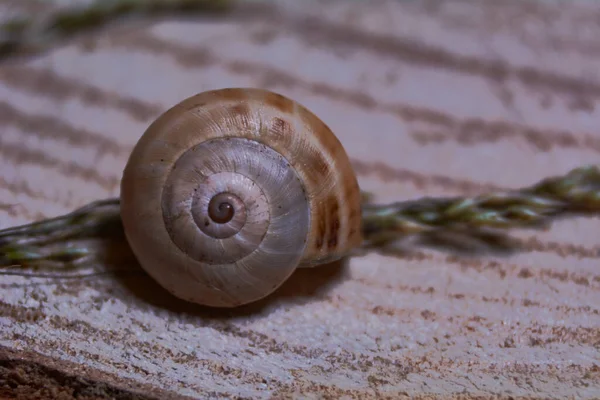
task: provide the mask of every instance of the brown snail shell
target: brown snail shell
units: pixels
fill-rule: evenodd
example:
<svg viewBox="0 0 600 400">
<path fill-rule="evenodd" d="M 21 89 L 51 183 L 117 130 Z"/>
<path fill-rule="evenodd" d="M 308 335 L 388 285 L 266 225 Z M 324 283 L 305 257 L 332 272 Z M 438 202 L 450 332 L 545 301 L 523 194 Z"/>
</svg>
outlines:
<svg viewBox="0 0 600 400">
<path fill-rule="evenodd" d="M 232 307 L 256 301 L 275 291 L 298 267 L 314 266 L 337 260 L 361 243 L 360 189 L 346 152 L 328 126 L 303 106 L 286 97 L 266 90 L 245 88 L 228 88 L 200 93 L 184 100 L 161 115 L 151 124 L 133 149 L 123 174 L 121 186 L 121 213 L 127 239 L 141 266 L 162 286 L 181 299 L 208 306 Z"/>
</svg>

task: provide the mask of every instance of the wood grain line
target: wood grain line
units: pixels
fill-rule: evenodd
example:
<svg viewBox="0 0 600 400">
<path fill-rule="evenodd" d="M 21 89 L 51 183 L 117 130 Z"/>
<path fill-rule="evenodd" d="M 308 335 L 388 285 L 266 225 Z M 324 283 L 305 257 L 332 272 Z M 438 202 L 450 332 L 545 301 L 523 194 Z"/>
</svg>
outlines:
<svg viewBox="0 0 600 400">
<path fill-rule="evenodd" d="M 21 207 L 16 212 L 15 209 L 7 210 L 0 210 L 3 213 L 12 217 L 21 217 L 28 221 L 32 221 L 41 220 L 47 218 L 47 215 L 38 211 L 36 212 L 32 212 Z M 10 226 L 0 223 L 0 229 L 7 228 Z M 3 219 L 0 213 L 0 222 L 3 222 Z"/>
<path fill-rule="evenodd" d="M 422 130 L 416 130 L 410 133 L 414 140 L 423 145 L 436 144 L 447 142 L 455 142 L 465 146 L 474 146 L 480 144 L 493 143 L 510 139 L 523 140 L 532 145 L 535 149 L 545 152 L 552 150 L 554 147 L 562 149 L 589 149 L 600 154 L 600 138 L 592 135 L 581 134 L 575 135 L 568 131 L 556 132 L 548 130 L 543 131 L 531 128 L 521 127 L 516 124 L 504 123 L 488 123 L 484 121 L 467 121 L 461 126 L 451 130 L 427 132 Z"/>
<path fill-rule="evenodd" d="M 138 121 L 147 122 L 159 115 L 164 110 L 161 106 L 147 103 L 131 97 L 113 92 L 109 92 L 70 77 L 63 77 L 48 69 L 31 67 L 26 65 L 20 65 L 16 67 L 3 66 L 0 70 L 0 80 L 3 84 L 18 90 L 25 91 L 37 96 L 42 95 L 52 99 L 64 101 L 74 97 L 88 105 L 98 107 L 108 107 L 123 111 L 128 115 Z"/>
<path fill-rule="evenodd" d="M 353 278 L 352 281 L 365 286 L 377 289 L 384 289 L 393 292 L 408 292 L 408 293 L 425 295 L 430 299 L 438 299 L 442 298 L 454 301 L 470 303 L 479 303 L 498 304 L 510 307 L 516 307 L 521 306 L 535 308 L 542 310 L 580 314 L 585 313 L 591 315 L 600 315 L 600 309 L 596 309 L 588 305 L 575 307 L 564 304 L 558 304 L 554 305 L 537 301 L 531 300 L 520 295 L 516 297 L 505 296 L 501 297 L 495 297 L 487 295 L 476 295 L 472 294 L 451 292 L 444 290 L 436 289 L 431 286 L 427 287 L 423 286 L 412 286 L 401 284 L 384 283 L 375 279 L 363 278 Z M 397 316 L 404 312 L 405 308 L 389 307 L 378 305 L 369 309 L 372 313 L 393 316 Z M 353 304 L 354 300 L 341 296 L 337 296 L 335 300 L 347 302 L 349 304 Z"/>
<path fill-rule="evenodd" d="M 57 340 L 46 339 L 40 342 L 38 342 L 27 336 L 19 334 L 15 334 L 14 340 L 22 341 L 29 349 L 37 349 L 40 344 L 43 344 L 44 348 L 52 351 L 56 353 L 65 353 L 72 357 L 77 356 L 88 359 L 94 360 L 97 362 L 103 363 L 115 369 L 127 371 L 129 374 L 133 373 L 147 375 L 151 375 L 150 372 L 139 366 L 131 363 L 127 363 L 111 360 L 100 355 L 91 353 L 85 350 L 78 349 L 74 349 L 69 343 L 61 342 Z M 226 393 L 209 390 L 204 390 L 197 385 L 189 383 L 184 383 L 183 386 L 187 389 L 192 389 L 201 395 L 212 396 L 222 396 Z M 166 391 L 161 393 L 158 388 L 146 384 L 145 390 L 157 389 L 161 396 L 170 393 Z M 162 397 L 154 397 L 158 399 Z M 113 396 L 111 400 L 115 398 Z"/>
<path fill-rule="evenodd" d="M 341 354 L 327 352 L 319 349 L 290 345 L 285 342 L 281 342 L 259 332 L 240 328 L 232 324 L 215 321 L 207 327 L 215 329 L 220 333 L 249 341 L 248 349 L 259 349 L 267 353 L 276 354 L 287 352 L 309 359 L 322 358 L 334 368 L 356 370 L 377 374 L 384 370 L 373 370 L 384 365 L 387 371 L 403 371 L 400 378 L 401 381 L 413 368 L 404 366 L 398 361 L 377 356 L 373 361 L 367 355 L 345 352 Z M 38 323 L 44 320 L 48 320 L 54 329 L 83 334 L 92 334 L 96 338 L 101 338 L 109 343 L 125 343 L 144 354 L 154 353 L 159 357 L 194 367 L 202 366 L 207 368 L 211 362 L 207 360 L 199 360 L 189 354 L 181 353 L 175 353 L 171 350 L 158 345 L 139 341 L 127 335 L 114 331 L 96 328 L 84 321 L 68 319 L 56 316 L 47 316 L 41 309 L 18 305 L 12 305 L 0 301 L 0 315 L 20 323 Z M 232 372 L 241 375 L 242 370 L 236 371 L 229 369 L 218 363 L 212 363 L 209 369 L 213 374 L 218 372 L 224 376 Z M 262 377 L 257 375 L 253 377 L 262 383 Z M 196 365 L 191 361 L 202 362 Z M 204 366 L 204 361 L 209 362 Z M 252 375 L 247 375 L 252 379 Z"/>
<path fill-rule="evenodd" d="M 502 280 L 508 277 L 522 279 L 555 280 L 564 283 L 571 283 L 585 287 L 591 290 L 600 291 L 600 274 L 596 275 L 592 273 L 577 273 L 566 270 L 561 270 L 545 267 L 541 267 L 533 265 L 524 265 L 516 263 L 508 263 L 495 260 L 479 259 L 463 257 L 455 255 L 448 255 L 443 258 L 438 258 L 435 253 L 420 251 L 415 251 L 408 255 L 401 254 L 396 256 L 389 253 L 384 253 L 386 256 L 403 260 L 418 261 L 427 261 L 434 262 L 439 260 L 440 264 L 447 265 L 457 265 L 462 271 L 474 271 L 478 273 L 493 272 Z M 386 283 L 385 288 L 394 291 L 397 286 Z M 399 290 L 403 287 L 399 285 Z"/>
<path fill-rule="evenodd" d="M 88 146 L 97 149 L 99 155 L 111 154 L 120 157 L 128 154 L 130 149 L 122 146 L 116 141 L 100 134 L 83 129 L 76 128 L 70 125 L 66 120 L 47 115 L 29 114 L 19 110 L 6 101 L 0 100 L 0 118 L 5 125 L 11 125 L 17 127 L 24 134 L 50 140 L 63 140 L 72 146 L 83 147 Z"/>
<path fill-rule="evenodd" d="M 72 333 L 103 340 L 107 343 L 126 343 L 128 347 L 133 347 L 142 354 L 150 354 L 163 359 L 169 359 L 178 364 L 185 364 L 195 368 L 204 368 L 215 374 L 220 375 L 222 378 L 231 373 L 248 378 L 261 381 L 261 376 L 240 369 L 230 368 L 220 363 L 198 358 L 190 354 L 177 352 L 160 345 L 134 339 L 130 335 L 109 329 L 99 329 L 82 320 L 70 319 L 58 316 L 48 316 L 39 308 L 35 308 L 19 305 L 12 305 L 0 301 L 0 316 L 11 318 L 14 322 L 23 323 L 38 322 L 42 320 L 47 320 L 52 328 Z M 89 359 L 94 359 L 110 364 L 110 360 L 97 355 L 89 354 L 84 354 L 80 351 L 71 350 L 77 354 L 82 355 Z"/>
<path fill-rule="evenodd" d="M 313 48 L 319 47 L 331 50 L 337 48 L 352 49 L 395 60 L 420 67 L 435 68 L 452 71 L 469 76 L 477 76 L 495 82 L 504 82 L 514 79 L 525 87 L 579 96 L 600 97 L 600 83 L 592 82 L 527 66 L 514 66 L 503 60 L 490 60 L 485 58 L 458 54 L 449 50 L 401 36 L 397 32 L 394 36 L 367 32 L 347 25 L 343 25 L 313 16 L 293 17 L 280 8 L 260 6 L 253 12 L 249 10 L 235 15 L 236 21 L 242 22 L 246 21 L 252 24 L 269 22 L 268 27 L 277 27 L 283 32 L 290 32 Z"/>
<path fill-rule="evenodd" d="M 68 210 L 74 206 L 69 202 L 60 200 L 54 197 L 50 198 L 39 192 L 33 190 L 26 182 L 19 180 L 15 182 L 9 182 L 0 175 L 0 187 L 8 190 L 12 194 L 16 196 L 20 196 L 24 195 L 29 198 L 39 200 L 47 200 L 53 203 L 64 205 Z M 0 229 L 9 227 L 4 222 L 1 216 L 1 211 L 13 217 L 21 217 L 28 221 L 32 221 L 41 220 L 47 218 L 47 215 L 38 211 L 34 212 L 30 210 L 21 203 L 15 200 L 14 204 L 10 204 L 6 207 L 0 205 Z"/>
<path fill-rule="evenodd" d="M 379 356 L 371 357 L 363 354 L 344 351 L 333 353 L 319 349 L 287 344 L 276 340 L 262 333 L 251 330 L 245 330 L 231 324 L 218 321 L 209 325 L 221 333 L 233 335 L 240 338 L 250 340 L 248 350 L 256 348 L 269 353 L 278 354 L 289 352 L 310 359 L 322 359 L 335 368 L 348 368 L 353 371 L 378 374 L 383 373 L 389 378 L 393 376 L 398 383 L 405 380 L 409 374 L 422 372 L 420 366 L 412 360 L 402 366 L 399 358 L 387 359 Z M 111 341 L 118 338 L 120 343 L 126 343 L 142 353 L 153 353 L 156 347 L 159 351 L 157 357 L 188 365 L 196 359 L 188 353 L 176 353 L 164 347 L 135 339 L 133 332 L 127 335 L 117 332 L 93 327 L 85 321 L 68 319 L 63 317 L 46 315 L 38 308 L 0 303 L 0 314 L 22 324 L 35 324 L 45 320 L 56 328 L 67 332 L 73 330 L 80 334 L 91 333 L 93 337 Z M 558 342 L 580 344 L 593 344 L 598 342 L 599 328 L 572 329 L 558 325 L 536 324 L 535 327 L 524 327 L 522 334 L 539 334 L 543 331 L 550 331 L 552 336 L 547 343 Z M 429 360 L 439 370 L 449 370 L 467 365 L 465 361 L 453 361 L 449 359 Z M 484 371 L 489 362 L 477 360 L 469 360 L 468 365 L 473 366 L 479 365 Z M 529 367 L 539 373 L 548 372 L 548 368 L 534 363 Z M 466 322 L 485 322 L 485 318 L 475 316 L 462 318 Z M 502 372 L 508 372 L 523 367 L 516 365 L 507 365 Z M 372 371 L 381 363 L 393 369 Z M 572 368 L 586 369 L 582 366 L 571 365 Z M 539 346 L 533 341 L 530 346 Z M 350 365 L 342 365 L 340 363 L 353 363 Z M 256 355 L 255 351 L 250 351 L 251 355 Z M 257 376 L 260 382 L 263 377 Z M 204 367 L 203 363 L 196 365 Z M 217 370 L 223 371 L 216 365 Z M 400 367 L 398 371 L 393 370 Z"/>
<path fill-rule="evenodd" d="M 153 357 L 164 360 L 170 360 L 177 364 L 184 365 L 191 368 L 210 371 L 210 373 L 223 379 L 227 379 L 228 376 L 235 376 L 240 380 L 242 384 L 256 384 L 262 382 L 263 378 L 260 374 L 253 373 L 248 370 L 229 366 L 224 362 L 219 362 L 200 358 L 192 353 L 187 353 L 180 351 L 175 351 L 170 348 L 155 343 L 134 339 L 135 335 L 130 335 L 115 331 L 111 329 L 99 329 L 82 320 L 73 319 L 57 316 L 49 317 L 50 325 L 55 329 L 90 337 L 100 338 L 107 343 L 126 343 L 127 347 L 131 347 L 141 354 L 152 354 Z M 271 379 L 272 384 L 282 384 L 276 379 Z M 188 386 L 197 390 L 200 386 Z"/>
<path fill-rule="evenodd" d="M 383 162 L 375 161 L 367 161 L 351 158 L 352 167 L 359 176 L 374 176 L 386 182 L 410 182 L 419 189 L 423 189 L 429 186 L 435 186 L 450 190 L 454 190 L 464 194 L 479 194 L 487 191 L 506 190 L 509 188 L 503 187 L 489 183 L 480 183 L 467 179 L 456 178 L 435 174 L 424 174 L 407 169 L 395 168 Z"/>
<path fill-rule="evenodd" d="M 569 13 L 562 7 L 524 1 L 514 5 L 508 0 L 496 3 L 488 1 L 479 11 L 476 19 L 471 15 L 452 12 L 452 8 L 444 7 L 443 1 L 430 0 L 422 3 L 415 3 L 415 7 L 411 9 L 415 17 L 435 17 L 441 26 L 449 29 L 453 32 L 471 35 L 506 35 L 528 49 L 533 52 L 547 51 L 551 53 L 559 53 L 565 56 L 575 53 L 587 58 L 600 55 L 600 49 L 592 39 L 586 40 L 577 37 L 577 29 L 587 28 L 590 32 L 598 30 L 597 15 L 593 10 L 588 9 L 588 13 Z M 570 35 L 571 32 L 564 31 L 559 35 L 554 34 L 546 27 L 562 22 L 569 23 L 573 28 L 574 35 Z M 537 24 L 541 22 L 546 26 L 538 32 L 532 32 L 526 23 Z M 458 0 L 454 3 L 465 3 L 471 6 L 482 6 L 482 3 Z M 519 24 L 515 19 L 514 15 L 518 15 Z"/>
<path fill-rule="evenodd" d="M 600 309 L 596 309 L 588 305 L 575 307 L 564 304 L 551 304 L 528 299 L 519 294 L 515 298 L 507 295 L 500 297 L 495 297 L 483 294 L 479 295 L 453 292 L 430 286 L 417 286 L 398 283 L 383 282 L 379 280 L 360 277 L 353 277 L 344 283 L 355 283 L 379 290 L 383 289 L 396 293 L 404 292 L 426 296 L 430 299 L 438 299 L 442 298 L 453 301 L 472 303 L 477 302 L 481 303 L 498 304 L 510 307 L 528 307 L 543 310 L 575 314 L 600 315 Z M 27 287 L 32 289 L 60 285 L 70 286 L 74 289 L 82 287 L 103 291 L 110 291 L 115 295 L 114 284 L 109 282 L 104 284 L 94 280 L 61 280 L 62 273 L 57 273 L 55 278 L 35 282 L 0 284 L 0 288 L 6 289 Z M 341 295 L 324 295 L 314 297 L 314 299 L 325 302 L 337 307 L 342 304 L 348 307 L 352 307 L 356 310 L 365 310 L 378 315 L 397 316 L 407 314 L 407 308 L 386 307 L 381 305 L 371 306 L 358 304 L 353 297 Z M 545 279 L 547 269 L 536 275 L 531 271 L 536 269 L 536 266 L 510 265 L 508 269 L 513 268 L 513 274 L 519 279 Z M 462 265 L 459 259 L 450 263 L 459 264 L 466 271 L 474 269 L 479 272 L 491 270 L 498 272 L 504 280 L 507 274 L 507 269 L 499 269 L 497 263 L 483 261 L 476 266 Z M 410 256 L 402 257 L 403 260 L 431 261 L 435 259 L 432 255 L 424 252 L 416 252 Z M 567 272 L 555 272 L 550 274 L 550 278 L 557 279 L 564 283 L 569 281 Z M 590 286 L 590 279 L 580 276 L 573 283 L 585 286 Z M 126 299 L 131 295 L 124 292 L 119 298 Z M 424 310 L 417 308 L 411 311 L 413 315 Z M 132 268 L 131 272 L 142 272 Z M 0 277 L 3 272 L 0 268 Z M 104 271 L 108 274 L 112 271 Z M 596 282 L 600 282 L 599 277 Z"/>
<path fill-rule="evenodd" d="M 28 149 L 24 147 L 4 143 L 0 139 L 0 155 L 6 159 L 11 161 L 16 165 L 37 165 L 51 169 L 55 169 L 65 176 L 72 178 L 76 177 L 86 181 L 95 183 L 107 190 L 112 191 L 119 185 L 120 179 L 113 176 L 104 176 L 95 169 L 85 167 L 73 162 L 64 162 L 43 152 Z"/>
<path fill-rule="evenodd" d="M 42 385 L 52 393 L 53 387 L 48 387 L 48 380 L 43 375 L 50 375 L 52 380 L 58 380 L 57 389 L 73 388 L 79 395 L 84 396 L 91 392 L 96 400 L 134 398 L 138 400 L 189 400 L 193 398 L 162 390 L 147 384 L 143 384 L 73 363 L 49 358 L 33 352 L 24 350 L 16 351 L 0 346 L 0 360 L 17 360 L 19 365 L 13 366 L 17 374 L 30 384 L 37 380 L 43 381 Z M 304 380 L 305 373 L 295 370 L 293 383 L 269 388 L 274 399 L 314 395 L 329 399 L 339 398 L 358 399 L 404 400 L 408 399 L 421 400 L 465 400 L 464 395 L 457 394 L 441 396 L 425 393 L 411 396 L 404 390 L 381 390 L 376 387 L 389 381 L 369 377 L 369 388 L 361 389 L 342 389 Z M 495 396 L 479 396 L 477 400 L 532 400 L 541 398 L 529 396 Z M 185 385 L 192 386 L 203 396 L 211 398 L 232 398 L 230 393 L 203 390 L 196 385 Z M 21 341 L 32 349 L 37 343 L 30 338 L 18 334 L 12 339 Z M 55 352 L 63 350 L 57 342 L 48 343 Z M 39 388 L 34 386 L 31 391 L 39 395 Z M 28 367 L 34 368 L 34 374 L 27 374 Z M 237 396 L 237 400 L 246 400 L 247 398 Z M 76 381 L 69 385 L 70 380 Z M 8 395 L 14 396 L 9 390 Z M 0 390 L 0 396 L 5 394 Z M 65 396 L 65 400 L 71 399 Z"/>
<path fill-rule="evenodd" d="M 43 199 L 41 200 L 47 199 L 43 193 L 33 190 L 26 181 L 9 182 L 0 174 L 0 187 L 4 188 L 8 190 L 12 193 L 17 195 L 19 194 L 23 194 L 30 198 L 37 199 Z"/>
<path fill-rule="evenodd" d="M 542 252 L 553 253 L 561 257 L 572 257 L 596 259 L 600 257 L 600 246 L 588 247 L 583 246 L 571 243 L 561 243 L 554 241 L 542 241 L 535 237 L 530 237 L 526 239 L 515 239 L 516 243 L 520 246 L 520 251 L 531 252 Z"/>
<path fill-rule="evenodd" d="M 59 392 L 62 400 L 75 400 L 77 395 L 82 398 L 89 395 L 96 400 L 122 400 L 126 399 L 145 400 L 193 400 L 189 397 L 175 394 L 150 385 L 138 383 L 134 380 L 116 376 L 78 363 L 74 363 L 49 357 L 34 351 L 20 348 L 16 349 L 0 346 L 0 368 L 5 368 L 0 376 L 10 382 L 0 382 L 0 396 L 11 396 L 5 398 L 14 398 L 18 392 L 23 398 L 38 398 L 54 396 Z M 23 335 L 16 334 L 12 340 L 21 340 L 26 343 L 30 349 L 37 343 Z M 72 390 L 73 397 L 68 397 L 64 389 Z M 17 382 L 19 386 L 15 388 Z"/>
<path fill-rule="evenodd" d="M 480 118 L 457 118 L 438 110 L 410 106 L 403 104 L 393 104 L 380 102 L 365 92 L 336 87 L 323 82 L 309 82 L 294 76 L 288 72 L 270 66 L 242 60 L 227 60 L 221 59 L 207 48 L 202 46 L 192 47 L 164 40 L 148 34 L 111 41 L 112 46 L 124 46 L 133 50 L 144 50 L 152 53 L 168 55 L 172 57 L 183 66 L 189 68 L 204 68 L 208 66 L 219 66 L 234 74 L 251 76 L 260 82 L 260 86 L 271 87 L 279 86 L 288 89 L 303 89 L 314 95 L 351 105 L 363 110 L 391 114 L 409 123 L 416 122 L 425 122 L 443 128 L 441 132 L 434 135 L 416 132 L 411 136 L 420 144 L 439 143 L 449 140 L 455 140 L 463 144 L 480 144 L 508 140 L 518 146 L 518 139 L 525 141 L 540 151 L 550 151 L 553 147 L 591 149 L 600 153 L 600 138 L 590 134 L 534 128 L 524 125 L 507 121 L 487 121 Z"/>
</svg>

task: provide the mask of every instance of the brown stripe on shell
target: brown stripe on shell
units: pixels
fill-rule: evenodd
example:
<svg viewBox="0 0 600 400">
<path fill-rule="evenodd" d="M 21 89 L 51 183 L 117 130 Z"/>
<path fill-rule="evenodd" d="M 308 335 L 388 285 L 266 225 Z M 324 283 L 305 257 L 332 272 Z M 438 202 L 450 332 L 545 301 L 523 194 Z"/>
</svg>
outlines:
<svg viewBox="0 0 600 400">
<path fill-rule="evenodd" d="M 228 101 L 237 102 L 246 98 L 247 92 L 244 88 L 238 89 L 240 88 L 226 88 L 208 92 L 212 102 L 217 102 Z"/>
<path fill-rule="evenodd" d="M 327 215 L 329 220 L 328 223 L 329 228 L 327 242 L 327 246 L 329 251 L 335 250 L 339 240 L 340 221 L 339 212 L 339 202 L 335 196 L 330 196 L 327 200 L 328 209 L 328 213 Z"/>
<path fill-rule="evenodd" d="M 322 250 L 325 243 L 325 238 L 327 225 L 326 214 L 326 208 L 324 203 L 317 203 L 315 206 L 316 210 L 313 208 L 313 215 L 316 214 L 316 218 L 313 219 L 313 227 L 312 233 L 313 241 L 315 249 Z"/>
<path fill-rule="evenodd" d="M 361 209 L 358 207 L 346 207 L 347 217 L 347 229 L 341 231 L 347 233 L 347 243 L 358 243 L 362 240 L 361 231 L 362 220 Z M 349 204 L 353 204 L 360 203 L 361 201 L 360 191 L 354 190 L 354 186 L 348 186 L 346 189 L 343 200 Z"/>
<path fill-rule="evenodd" d="M 251 111 L 248 105 L 244 103 L 240 103 L 238 104 L 234 104 L 229 107 L 229 113 L 238 117 L 244 122 L 244 127 L 249 127 L 251 118 Z"/>
<path fill-rule="evenodd" d="M 324 245 L 318 240 L 311 241 L 307 250 L 307 260 L 311 257 L 322 262 L 328 262 L 338 258 L 351 249 L 359 245 L 362 240 L 360 232 L 360 218 L 350 218 L 352 214 L 359 215 L 360 207 L 360 191 L 354 170 L 342 144 L 326 123 L 300 105 L 297 112 L 304 125 L 316 133 L 310 137 L 313 150 L 305 153 L 305 159 L 300 161 L 307 166 L 301 169 L 306 180 L 310 185 L 309 198 L 314 198 L 324 202 L 324 207 L 314 206 L 312 216 L 314 222 L 326 217 L 326 227 L 323 233 L 321 223 L 316 223 L 311 233 L 316 237 L 323 237 Z"/>
<path fill-rule="evenodd" d="M 224 118 L 232 120 L 240 127 L 239 132 L 233 129 L 225 133 L 228 135 L 235 136 L 240 135 L 244 136 L 244 132 L 251 132 L 254 128 L 254 121 L 255 117 L 248 105 L 244 103 L 237 104 L 234 104 L 224 107 L 224 110 L 215 109 L 211 111 L 211 115 L 213 115 L 217 118 Z"/>
<path fill-rule="evenodd" d="M 307 148 L 303 156 L 303 158 L 298 160 L 300 167 L 304 169 L 306 184 L 309 188 L 308 192 L 310 196 L 318 196 L 321 191 L 326 189 L 327 186 L 332 178 L 331 176 L 335 173 L 329 160 L 326 159 L 322 149 L 312 146 Z"/>
<path fill-rule="evenodd" d="M 292 126 L 288 119 L 284 118 L 274 117 L 269 125 L 268 129 L 264 129 L 265 142 L 270 144 L 275 143 L 282 147 L 291 147 L 292 145 L 294 131 Z"/>
<path fill-rule="evenodd" d="M 277 93 L 271 93 L 264 96 L 264 100 L 265 104 L 278 110 L 286 114 L 291 114 L 294 110 L 295 102 L 290 99 L 283 96 Z"/>
</svg>

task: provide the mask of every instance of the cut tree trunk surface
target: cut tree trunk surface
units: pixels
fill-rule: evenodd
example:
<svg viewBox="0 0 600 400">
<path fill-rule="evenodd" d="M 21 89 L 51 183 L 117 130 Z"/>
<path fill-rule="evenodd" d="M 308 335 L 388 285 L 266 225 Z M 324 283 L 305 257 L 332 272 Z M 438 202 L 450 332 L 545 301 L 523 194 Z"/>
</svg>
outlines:
<svg viewBox="0 0 600 400">
<path fill-rule="evenodd" d="M 433 196 L 472 195 L 490 190 L 522 187 L 600 159 L 600 4 L 593 2 L 438 0 L 434 1 L 291 1 L 252 2 L 223 17 L 127 21 L 62 43 L 34 57 L 4 60 L 0 67 L 0 228 L 63 214 L 92 201 L 119 195 L 119 181 L 130 151 L 145 129 L 160 113 L 188 96 L 210 89 L 239 86 L 261 87 L 287 95 L 308 107 L 332 128 L 348 152 L 362 188 L 375 193 L 378 202 Z M 110 262 L 73 271 L 52 271 L 56 278 L 0 276 L 0 395 L 42 398 L 137 398 L 403 398 L 600 398 L 600 219 L 576 218 L 557 222 L 545 231 L 518 230 L 511 234 L 516 244 L 509 254 L 458 252 L 452 249 L 414 247 L 397 254 L 371 252 L 311 271 L 298 271 L 276 294 L 257 304 L 228 312 L 202 308 L 174 299 L 140 270 L 123 240 L 116 240 Z M 15 12 L 43 7 L 39 1 L 0 2 L 0 10 Z"/>
</svg>

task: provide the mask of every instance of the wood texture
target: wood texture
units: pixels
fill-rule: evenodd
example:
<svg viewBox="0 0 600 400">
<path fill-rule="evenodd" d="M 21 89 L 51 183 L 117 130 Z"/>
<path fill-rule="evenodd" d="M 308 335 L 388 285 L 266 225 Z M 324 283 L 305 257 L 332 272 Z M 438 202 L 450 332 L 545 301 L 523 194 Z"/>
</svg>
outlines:
<svg viewBox="0 0 600 400">
<path fill-rule="evenodd" d="M 195 93 L 219 87 L 256 86 L 280 92 L 304 104 L 327 123 L 340 138 L 352 160 L 362 188 L 377 193 L 377 202 L 437 195 L 474 194 L 496 188 L 516 188 L 600 159 L 599 5 L 593 2 L 439 0 L 435 1 L 280 1 L 269 7 L 257 1 L 222 19 L 171 20 L 122 24 L 76 39 L 35 58 L 0 64 L 0 224 L 2 228 L 64 213 L 94 200 L 118 195 L 119 180 L 130 150 L 151 121 L 166 108 Z M 487 253 L 466 255 L 434 248 L 415 248 L 399 255 L 369 253 L 314 271 L 299 271 L 276 295 L 252 307 L 226 313 L 198 308 L 173 299 L 142 273 L 125 247 L 115 244 L 113 261 L 75 271 L 54 271 L 61 279 L 0 276 L 0 342 L 3 359 L 19 358 L 124 389 L 131 388 L 157 397 L 226 398 L 319 398 L 431 397 L 594 398 L 600 397 L 600 219 L 565 219 L 544 232 L 517 231 L 517 251 L 502 255 Z M 39 1 L 5 2 L 0 5 L 34 9 Z"/>
</svg>

